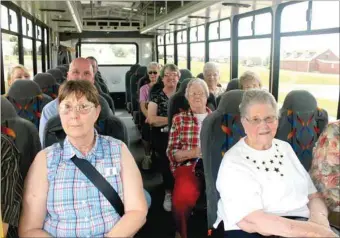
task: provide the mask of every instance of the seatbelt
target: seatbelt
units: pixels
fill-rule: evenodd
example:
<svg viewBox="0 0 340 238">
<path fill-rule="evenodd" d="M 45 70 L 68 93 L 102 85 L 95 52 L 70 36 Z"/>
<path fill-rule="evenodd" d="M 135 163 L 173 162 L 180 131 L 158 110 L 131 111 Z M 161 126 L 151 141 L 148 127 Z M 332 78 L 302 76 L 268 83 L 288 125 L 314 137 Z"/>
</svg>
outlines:
<svg viewBox="0 0 340 238">
<path fill-rule="evenodd" d="M 122 201 L 118 194 L 115 190 L 110 184 L 97 170 L 90 162 L 84 159 L 79 159 L 76 155 L 71 158 L 72 161 L 81 171 L 95 186 L 107 199 L 116 211 L 121 217 L 124 215 L 124 206 Z M 63 148 L 63 140 L 59 140 L 59 145 L 60 143 L 61 148 Z"/>
</svg>

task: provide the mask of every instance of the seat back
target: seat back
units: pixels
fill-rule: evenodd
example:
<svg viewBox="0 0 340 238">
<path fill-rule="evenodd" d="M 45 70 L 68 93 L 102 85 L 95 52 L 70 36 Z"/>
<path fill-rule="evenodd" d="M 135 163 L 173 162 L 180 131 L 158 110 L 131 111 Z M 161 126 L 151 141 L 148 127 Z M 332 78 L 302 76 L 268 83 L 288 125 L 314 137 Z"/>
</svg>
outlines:
<svg viewBox="0 0 340 238">
<path fill-rule="evenodd" d="M 50 69 L 46 72 L 50 74 L 56 79 L 57 83 L 61 84 L 67 79 L 62 75 L 64 74 L 60 71 L 61 70 L 56 68 L 54 69 Z"/>
<path fill-rule="evenodd" d="M 180 69 L 181 76 L 180 76 L 179 80 L 179 84 L 184 81 L 184 80 L 189 78 L 193 78 L 193 76 L 190 70 L 186 69 Z"/>
<path fill-rule="evenodd" d="M 64 78 L 67 78 L 68 68 L 64 67 L 66 66 L 60 65 L 55 68 L 58 69 L 61 71 Z"/>
<path fill-rule="evenodd" d="M 110 95 L 103 92 L 102 90 L 99 82 L 95 81 L 94 84 L 99 93 L 107 102 L 109 106 L 113 113 L 114 115 L 115 113 L 115 107 L 114 102 Z"/>
<path fill-rule="evenodd" d="M 204 79 L 204 77 L 203 73 L 199 73 L 196 77 L 202 79 Z"/>
<path fill-rule="evenodd" d="M 23 179 L 25 179 L 27 172 L 37 153 L 41 150 L 41 146 L 40 142 L 37 128 L 30 122 L 18 116 L 13 106 L 5 97 L 1 97 L 1 133 L 5 134 L 11 138 L 14 142 L 20 153 L 20 171 Z"/>
<path fill-rule="evenodd" d="M 131 96 L 130 85 L 131 77 L 137 70 L 140 66 L 139 64 L 136 64 L 132 66 L 131 67 L 129 71 L 128 70 L 125 76 L 125 80 L 126 94 L 126 103 L 131 102 Z"/>
<path fill-rule="evenodd" d="M 221 101 L 217 109 L 209 115 L 206 118 L 203 122 L 200 136 L 201 140 L 201 148 L 203 157 L 203 161 L 205 177 L 207 202 L 207 206 L 208 228 L 212 228 L 213 223 L 216 221 L 217 205 L 219 195 L 216 189 L 216 180 L 220 164 L 225 152 L 229 150 L 233 145 L 237 143 L 239 139 L 245 136 L 244 130 L 240 120 L 239 104 L 242 102 L 243 91 L 239 90 L 235 90 L 226 93 L 222 96 Z"/>
<path fill-rule="evenodd" d="M 125 125 L 119 118 L 114 116 L 112 112 L 107 103 L 100 101 L 101 111 L 97 121 L 96 120 L 95 127 L 100 135 L 105 135 L 110 136 L 115 138 L 121 140 L 128 145 L 128 138 L 127 129 Z M 54 143 L 58 142 L 58 138 L 65 138 L 66 135 L 62 127 L 59 115 L 58 115 L 51 118 L 47 121 L 43 135 L 43 142 L 44 140 L 43 148 L 50 146 Z"/>
<path fill-rule="evenodd" d="M 143 78 L 147 73 L 147 67 L 143 66 L 142 66 L 137 69 L 137 71 L 131 76 L 130 85 L 131 101 L 132 107 L 132 112 L 137 111 L 137 113 L 139 109 L 139 105 L 137 95 L 137 91 L 139 79 Z"/>
<path fill-rule="evenodd" d="M 227 87 L 226 92 L 237 89 L 240 89 L 239 84 L 239 79 L 235 78 L 236 79 L 233 79 L 229 82 Z M 216 99 L 216 101 L 217 107 L 219 103 L 223 94 L 219 95 Z"/>
<path fill-rule="evenodd" d="M 312 94 L 305 90 L 294 90 L 287 95 L 280 111 L 280 117 L 278 130 L 276 136 L 276 138 L 286 141 L 291 145 L 300 161 L 308 172 L 310 168 L 312 159 L 312 151 L 319 136 L 328 122 L 328 115 L 326 111 L 317 107 L 317 102 Z"/>
<path fill-rule="evenodd" d="M 37 83 L 40 87 L 43 93 L 49 96 L 53 99 L 54 99 L 58 96 L 59 84 L 57 84 L 56 80 L 51 74 L 47 73 L 39 73 L 35 75 L 33 81 Z"/>
<path fill-rule="evenodd" d="M 7 98 L 12 104 L 16 110 L 17 114 L 21 117 L 30 121 L 35 124 L 38 129 L 39 127 L 40 118 L 43 107 L 53 99 L 47 95 L 43 94 L 38 84 L 33 81 L 29 80 L 18 80 L 13 83 L 8 92 Z"/>
</svg>

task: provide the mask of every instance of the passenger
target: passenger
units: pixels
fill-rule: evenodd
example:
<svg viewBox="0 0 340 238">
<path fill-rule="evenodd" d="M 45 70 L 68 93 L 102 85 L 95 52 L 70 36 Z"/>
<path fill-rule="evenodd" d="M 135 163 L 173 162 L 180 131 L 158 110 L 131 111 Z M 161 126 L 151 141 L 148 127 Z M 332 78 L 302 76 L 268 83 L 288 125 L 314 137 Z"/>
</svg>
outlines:
<svg viewBox="0 0 340 238">
<path fill-rule="evenodd" d="M 20 213 L 20 209 L 22 200 L 22 177 L 20 171 L 20 154 L 13 142 L 5 135 L 1 134 L 1 212 L 2 224 L 4 232 L 4 236 L 1 233 L 1 237 L 7 237 L 9 238 L 13 237 L 18 237 L 18 226 Z"/>
<path fill-rule="evenodd" d="M 187 238 L 187 221 L 191 212 L 197 201 L 204 185 L 204 176 L 202 172 L 204 171 L 198 169 L 202 167 L 202 156 L 200 142 L 200 134 L 202 123 L 205 118 L 212 111 L 206 107 L 209 90 L 205 81 L 194 77 L 188 84 L 186 89 L 185 96 L 189 103 L 190 107 L 187 111 L 178 114 L 174 116 L 172 126 L 170 132 L 167 152 L 170 162 L 171 169 L 173 173 L 175 182 L 172 197 L 173 211 L 176 223 L 177 230 L 182 238 Z M 176 237 L 180 237 L 178 233 Z"/>
<path fill-rule="evenodd" d="M 17 65 L 13 67 L 8 73 L 7 79 L 8 87 L 12 87 L 11 86 L 16 80 L 25 79 L 30 79 L 31 76 L 27 68 L 22 65 Z"/>
<path fill-rule="evenodd" d="M 173 64 L 166 64 L 161 71 L 160 75 L 163 81 L 164 87 L 158 91 L 151 93 L 150 97 L 150 101 L 148 105 L 148 117 L 145 122 L 148 123 L 152 126 L 152 145 L 157 153 L 159 158 L 159 167 L 161 167 L 163 177 L 163 181 L 165 189 L 165 196 L 163 206 L 166 211 L 171 211 L 172 202 L 171 201 L 171 195 L 173 187 L 173 177 L 170 170 L 169 164 L 169 160 L 166 155 L 166 151 L 168 142 L 168 133 L 162 132 L 162 129 L 168 125 L 168 102 L 170 97 L 175 93 L 176 89 L 180 76 L 180 72 L 177 66 Z"/>
<path fill-rule="evenodd" d="M 90 56 L 86 58 L 91 64 L 92 65 L 94 74 L 96 74 L 98 71 L 98 64 L 96 58 L 92 56 Z"/>
<path fill-rule="evenodd" d="M 309 175 L 300 162 L 290 145 L 286 142 L 274 138 L 278 125 L 278 113 L 277 104 L 273 96 L 265 90 L 246 90 L 240 105 L 241 121 L 247 136 L 234 145 L 224 156 L 219 170 L 216 184 L 220 197 L 218 204 L 217 220 L 214 224 L 215 228 L 222 220 L 224 224 L 225 237 L 260 237 L 272 235 L 286 237 L 337 237 L 330 229 L 329 223 L 327 218 L 328 214 L 327 208 L 322 200 L 316 196 L 316 189 Z"/>
<path fill-rule="evenodd" d="M 149 92 L 152 86 L 156 83 L 159 76 L 160 71 L 160 67 L 158 63 L 156 62 L 151 62 L 148 66 L 148 73 L 149 83 L 146 84 L 141 87 L 140 90 L 139 96 L 140 108 L 142 112 L 146 119 L 148 116 L 148 112 L 147 107 L 149 99 Z M 143 123 L 142 128 L 142 132 L 141 132 L 143 144 L 144 146 L 145 154 L 144 158 L 142 162 L 142 168 L 146 170 L 150 168 L 151 164 L 151 158 L 150 137 L 150 125 L 147 123 Z"/>
<path fill-rule="evenodd" d="M 56 143 L 40 152 L 36 157 L 29 171 L 26 181 L 22 215 L 19 228 L 19 235 L 23 237 L 40 237 L 44 236 L 63 237 L 131 237 L 142 227 L 146 220 L 147 206 L 143 190 L 142 178 L 134 159 L 126 146 L 122 141 L 106 136 L 99 135 L 95 129 L 94 125 L 100 113 L 99 94 L 94 85 L 87 81 L 69 81 L 62 85 L 58 95 L 59 110 L 62 126 L 67 136 L 63 142 Z M 71 160 L 75 156 L 91 163 L 114 188 L 123 202 L 125 214 L 121 217 L 111 204 L 97 188 L 78 168 Z"/>
<path fill-rule="evenodd" d="M 215 94 L 213 95 L 217 98 L 220 95 L 225 92 L 225 89 L 223 88 L 219 85 L 220 73 L 219 68 L 217 64 L 213 62 L 208 62 L 204 64 L 203 72 L 204 80 L 205 80 L 208 86 L 209 90 L 210 93 Z"/>
<path fill-rule="evenodd" d="M 254 72 L 250 71 L 245 71 L 240 78 L 239 83 L 240 81 L 240 88 L 243 90 L 256 89 L 260 89 L 262 88 L 262 84 L 260 79 L 258 75 Z"/>
<path fill-rule="evenodd" d="M 340 120 L 330 123 L 324 131 L 320 136 L 316 145 L 313 152 L 313 158 L 312 165 L 310 170 L 310 174 L 313 181 L 318 191 L 321 195 L 325 202 L 330 212 L 329 219 L 331 224 L 339 228 L 340 230 Z"/>
</svg>

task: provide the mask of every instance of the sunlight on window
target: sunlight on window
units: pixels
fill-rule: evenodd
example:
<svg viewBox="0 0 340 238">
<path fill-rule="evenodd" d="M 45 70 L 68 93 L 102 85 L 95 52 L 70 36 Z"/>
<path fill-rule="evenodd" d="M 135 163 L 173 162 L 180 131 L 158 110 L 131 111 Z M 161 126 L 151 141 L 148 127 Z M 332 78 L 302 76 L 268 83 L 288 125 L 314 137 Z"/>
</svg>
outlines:
<svg viewBox="0 0 340 238">
<path fill-rule="evenodd" d="M 307 13 L 308 7 L 308 1 L 304 2 L 303 2 L 286 6 L 282 11 L 281 20 L 281 32 L 290 32 L 307 30 L 306 11 Z"/>
<path fill-rule="evenodd" d="M 164 46 L 158 46 L 158 62 L 163 65 L 164 65 L 164 60 L 165 56 L 164 53 Z"/>
<path fill-rule="evenodd" d="M 83 57 L 94 56 L 98 61 L 98 65 L 132 65 L 137 63 L 137 48 L 135 44 L 89 44 L 81 43 L 81 56 Z M 164 58 L 164 51 L 163 56 Z"/>
<path fill-rule="evenodd" d="M 41 73 L 42 71 L 42 42 L 40 41 L 36 41 L 36 49 L 37 65 L 37 73 Z"/>
<path fill-rule="evenodd" d="M 337 108 L 339 97 L 339 82 L 339 34 L 325 34 L 323 35 L 297 36 L 295 37 L 281 37 L 281 50 L 279 88 L 279 103 L 283 102 L 287 94 L 292 90 L 306 90 L 313 94 L 317 100 L 318 106 L 328 111 L 330 121 L 335 120 L 337 115 Z"/>
<path fill-rule="evenodd" d="M 174 63 L 174 45 L 167 45 L 166 48 L 166 60 L 167 64 L 170 63 Z"/>
<path fill-rule="evenodd" d="M 34 75 L 33 70 L 33 41 L 31 39 L 23 38 L 24 56 L 24 66 L 27 68 L 31 75 L 32 76 Z"/>
<path fill-rule="evenodd" d="M 209 61 L 212 61 L 218 63 L 220 67 L 220 83 L 225 84 L 229 82 L 230 80 L 230 41 L 223 41 L 219 42 L 213 42 L 209 43 Z"/>
<path fill-rule="evenodd" d="M 339 11 L 340 5 L 339 1 L 313 1 L 312 4 L 313 8 L 312 13 L 312 29 L 319 29 L 332 28 L 339 27 Z"/>
<path fill-rule="evenodd" d="M 218 33 L 219 22 L 215 22 L 209 25 L 209 40 L 214 40 L 219 38 Z"/>
<path fill-rule="evenodd" d="M 244 36 L 248 36 L 252 35 L 252 30 L 251 25 L 252 27 L 253 16 L 248 16 L 250 17 L 245 17 L 240 19 L 239 21 L 238 28 L 238 36 L 240 37 Z"/>
<path fill-rule="evenodd" d="M 9 12 L 9 13 L 11 17 L 10 30 L 16 32 L 18 32 L 18 20 L 17 15 L 14 11 L 10 9 Z"/>
<path fill-rule="evenodd" d="M 5 7 L 1 5 L 1 28 L 4 29 L 8 30 L 8 11 L 6 10 L 9 10 Z"/>
<path fill-rule="evenodd" d="M 272 30 L 272 14 L 270 13 L 265 13 L 263 14 L 255 15 L 255 35 L 271 34 Z"/>
<path fill-rule="evenodd" d="M 178 52 L 178 67 L 181 69 L 185 69 L 189 68 L 187 66 L 187 45 L 185 44 L 178 44 L 177 48 Z"/>
<path fill-rule="evenodd" d="M 197 75 L 202 72 L 203 72 L 204 63 L 205 59 L 205 43 L 192 43 L 191 45 L 190 43 L 190 48 L 191 60 L 190 58 L 191 64 L 191 70 L 192 74 L 196 76 Z"/>
<path fill-rule="evenodd" d="M 2 46 L 4 73 L 5 80 L 5 84 L 6 92 L 8 89 L 7 78 L 9 70 L 14 66 L 18 64 L 19 64 L 18 45 L 18 37 L 13 35 L 2 33 Z"/>
</svg>

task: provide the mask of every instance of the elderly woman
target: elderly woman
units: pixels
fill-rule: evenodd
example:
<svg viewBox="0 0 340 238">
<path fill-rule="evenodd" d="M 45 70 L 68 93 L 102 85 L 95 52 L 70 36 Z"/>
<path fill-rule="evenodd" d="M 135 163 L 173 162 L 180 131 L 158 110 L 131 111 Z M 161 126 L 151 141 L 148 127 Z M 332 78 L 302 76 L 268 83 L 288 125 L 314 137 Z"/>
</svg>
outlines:
<svg viewBox="0 0 340 238">
<path fill-rule="evenodd" d="M 22 79 L 30 79 L 31 76 L 30 75 L 29 71 L 22 65 L 16 65 L 8 72 L 7 81 L 9 88 L 13 83 L 14 81 Z"/>
<path fill-rule="evenodd" d="M 216 98 L 220 95 L 225 92 L 225 88 L 224 90 L 219 84 L 220 74 L 219 68 L 217 64 L 213 62 L 207 62 L 204 66 L 203 71 L 203 75 L 204 79 L 208 86 L 209 90 L 210 93 L 214 94 L 214 95 Z"/>
<path fill-rule="evenodd" d="M 164 187 L 165 187 L 165 196 L 163 206 L 166 211 L 171 211 L 171 195 L 173 187 L 173 177 L 170 170 L 169 165 L 169 161 L 166 155 L 166 151 L 168 143 L 168 133 L 161 130 L 168 125 L 168 102 L 170 97 L 175 93 L 176 89 L 180 76 L 180 72 L 177 66 L 173 64 L 166 64 L 161 71 L 160 76 L 161 76 L 164 87 L 159 90 L 150 94 L 150 101 L 148 105 L 148 117 L 146 121 L 148 123 L 152 126 L 152 144 L 159 157 L 159 166 L 162 171 Z"/>
<path fill-rule="evenodd" d="M 254 72 L 250 71 L 245 71 L 240 78 L 240 88 L 245 91 L 251 89 L 258 89 L 262 88 L 262 84 L 260 79 L 258 75 Z"/>
<path fill-rule="evenodd" d="M 156 83 L 160 73 L 160 67 L 158 63 L 156 62 L 151 62 L 148 66 L 148 75 L 149 83 L 146 84 L 141 87 L 140 90 L 139 96 L 140 108 L 142 112 L 146 119 L 148 116 L 148 111 L 147 107 L 149 99 L 149 92 L 152 86 Z M 150 145 L 150 127 L 148 123 L 143 123 L 142 128 L 142 132 L 141 132 L 143 144 L 144 146 L 145 154 L 144 158 L 142 162 L 142 168 L 145 169 L 149 169 L 151 164 Z"/>
<path fill-rule="evenodd" d="M 187 111 L 178 114 L 174 116 L 172 126 L 170 132 L 167 154 L 169 158 L 171 167 L 175 181 L 172 200 L 173 202 L 173 211 L 177 227 L 177 230 L 182 238 L 187 238 L 187 220 L 200 195 L 202 186 L 204 181 L 196 176 L 198 171 L 195 171 L 197 163 L 202 163 L 201 158 L 202 156 L 200 146 L 200 134 L 202 123 L 205 118 L 211 111 L 206 106 L 209 93 L 208 87 L 204 80 L 196 78 L 193 78 L 188 84 L 186 89 L 185 96 L 189 103 L 190 107 Z"/>
<path fill-rule="evenodd" d="M 23 237 L 44 237 L 48 236 L 59 237 L 132 237 L 145 223 L 147 210 L 141 176 L 132 156 L 124 143 L 111 137 L 99 135 L 95 129 L 94 125 L 99 115 L 101 108 L 99 104 L 98 92 L 91 82 L 83 80 L 70 80 L 60 87 L 58 99 L 59 103 L 58 108 L 63 128 L 67 136 L 63 142 L 57 143 L 40 152 L 36 157 L 30 168 L 26 181 L 23 203 L 23 209 L 19 229 L 19 235 Z M 125 212 L 122 217 L 101 192 L 83 173 L 74 162 L 75 155 L 100 173 L 105 180 L 111 185 L 123 202 Z"/>
<path fill-rule="evenodd" d="M 224 225 L 225 237 L 259 237 L 272 235 L 286 237 L 337 237 L 330 229 L 327 217 L 328 212 L 324 203 L 316 194 L 316 190 L 309 175 L 300 162 L 290 145 L 286 142 L 274 138 L 278 125 L 278 115 L 277 104 L 273 96 L 265 90 L 246 90 L 240 105 L 241 121 L 247 135 L 237 143 L 225 154 L 219 170 L 216 184 L 220 197 L 218 208 L 216 226 L 223 220 Z"/>
<path fill-rule="evenodd" d="M 309 172 L 314 183 L 317 189 L 321 196 L 325 201 L 330 213 L 329 217 L 330 223 L 340 229 L 340 120 L 338 120 L 329 124 L 320 136 L 316 145 L 313 151 L 313 159 L 311 168 Z"/>
</svg>

